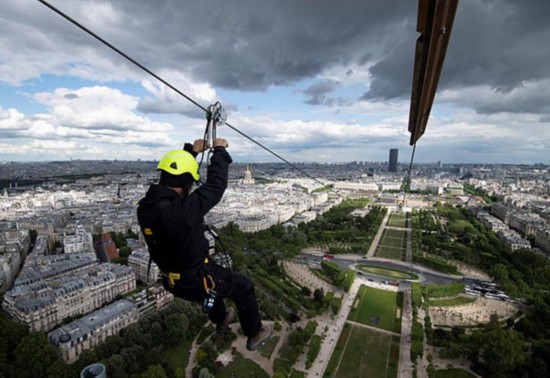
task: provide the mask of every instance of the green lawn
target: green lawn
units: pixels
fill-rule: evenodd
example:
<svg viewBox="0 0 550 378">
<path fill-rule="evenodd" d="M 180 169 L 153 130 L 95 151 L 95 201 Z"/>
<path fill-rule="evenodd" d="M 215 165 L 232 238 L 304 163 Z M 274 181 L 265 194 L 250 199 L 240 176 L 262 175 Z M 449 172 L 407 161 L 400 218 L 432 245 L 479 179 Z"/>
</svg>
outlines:
<svg viewBox="0 0 550 378">
<path fill-rule="evenodd" d="M 387 246 L 402 247 L 405 241 L 405 232 L 401 231 L 385 229 L 381 239 L 380 243 Z"/>
<path fill-rule="evenodd" d="M 220 369 L 216 372 L 216 378 L 246 377 L 253 376 L 259 378 L 268 378 L 269 376 L 260 366 L 251 360 L 244 358 L 238 351 L 235 355 L 235 360 L 227 366 Z"/>
<path fill-rule="evenodd" d="M 399 293 L 381 290 L 363 286 L 359 290 L 354 305 L 349 313 L 348 320 L 395 332 L 400 334 L 401 328 L 401 307 L 403 294 Z M 359 301 L 358 306 L 354 307 L 358 299 Z M 396 316 L 399 311 L 399 318 Z"/>
<path fill-rule="evenodd" d="M 399 213 L 392 213 L 388 222 L 387 225 L 391 227 L 398 227 L 405 228 L 406 224 L 405 223 L 405 214 Z"/>
<path fill-rule="evenodd" d="M 403 260 L 405 250 L 402 248 L 390 247 L 383 245 L 379 244 L 376 250 L 375 255 L 375 256 L 380 257 L 391 258 L 389 259 Z"/>
<path fill-rule="evenodd" d="M 385 229 L 375 254 L 376 256 L 402 260 L 404 259 L 406 243 L 405 237 L 406 233 L 403 231 Z"/>
<path fill-rule="evenodd" d="M 407 231 L 397 230 L 390 229 L 386 229 L 385 228 L 383 237 L 396 238 L 400 239 L 399 238 L 403 239 Z"/>
<path fill-rule="evenodd" d="M 289 378 L 304 378 L 306 377 L 306 373 L 301 371 L 296 370 L 293 368 L 290 373 Z"/>
<path fill-rule="evenodd" d="M 344 378 L 354 377 L 385 378 L 393 378 L 397 376 L 397 367 L 399 355 L 399 342 L 394 342 L 391 336 L 372 330 L 358 326 L 353 326 L 349 328 L 347 332 L 343 332 L 337 344 L 335 353 L 332 356 L 325 373 L 325 377 Z"/>
<path fill-rule="evenodd" d="M 166 363 L 175 370 L 180 367 L 185 369 L 188 363 L 190 350 L 192 345 L 192 340 L 184 340 L 175 346 L 168 349 L 164 352 L 164 362 Z"/>
<path fill-rule="evenodd" d="M 343 328 L 338 341 L 332 354 L 324 374 L 325 377 L 332 377 L 335 373 L 344 352 L 344 347 L 352 329 L 352 327 L 350 324 L 346 323 Z"/>
<path fill-rule="evenodd" d="M 444 285 L 427 285 L 423 286 L 423 292 L 426 296 L 431 298 L 438 297 L 447 297 L 454 296 L 459 294 L 464 293 L 465 284 L 460 282 L 455 283 Z"/>
<path fill-rule="evenodd" d="M 391 278 L 400 279 L 409 279 L 414 280 L 418 279 L 418 276 L 414 274 L 408 272 L 395 269 L 383 268 L 361 264 L 356 267 L 361 271 Z"/>
<path fill-rule="evenodd" d="M 271 356 L 280 338 L 281 337 L 277 336 L 275 337 L 271 337 L 263 344 L 258 347 L 258 352 L 263 356 L 269 359 Z"/>
<path fill-rule="evenodd" d="M 435 378 L 470 378 L 475 377 L 475 376 L 468 372 L 464 370 L 458 369 L 447 369 L 443 370 L 437 370 L 435 376 Z"/>
</svg>

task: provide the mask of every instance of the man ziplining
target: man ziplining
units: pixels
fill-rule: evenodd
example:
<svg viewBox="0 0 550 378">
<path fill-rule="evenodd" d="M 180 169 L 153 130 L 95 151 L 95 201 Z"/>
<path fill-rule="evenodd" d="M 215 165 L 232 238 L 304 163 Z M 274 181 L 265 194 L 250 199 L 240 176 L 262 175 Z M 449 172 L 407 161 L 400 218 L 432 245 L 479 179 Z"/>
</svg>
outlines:
<svg viewBox="0 0 550 378">
<path fill-rule="evenodd" d="M 210 319 L 216 326 L 216 331 L 221 334 L 226 333 L 234 316 L 233 308 L 226 309 L 223 298 L 231 298 L 235 303 L 243 333 L 248 338 L 246 346 L 248 350 L 254 350 L 271 335 L 271 327 L 262 324 L 252 281 L 246 277 L 218 264 L 208 257 L 209 243 L 205 236 L 204 216 L 221 200 L 228 183 L 228 169 L 232 159 L 227 151 L 228 143 L 224 138 L 216 138 L 213 142 L 213 153 L 207 171 L 207 181 L 191 193 L 192 184 L 199 180 L 199 166 L 195 158 L 197 154 L 206 151 L 205 140 L 201 139 L 196 140 L 193 145 L 186 143 L 183 150 L 171 150 L 160 161 L 157 168 L 161 172 L 158 184 L 152 184 L 145 196 L 139 203 L 137 212 L 141 230 L 145 237 L 151 258 L 158 266 L 162 274 L 163 287 L 177 297 L 202 304 Z"/>
</svg>

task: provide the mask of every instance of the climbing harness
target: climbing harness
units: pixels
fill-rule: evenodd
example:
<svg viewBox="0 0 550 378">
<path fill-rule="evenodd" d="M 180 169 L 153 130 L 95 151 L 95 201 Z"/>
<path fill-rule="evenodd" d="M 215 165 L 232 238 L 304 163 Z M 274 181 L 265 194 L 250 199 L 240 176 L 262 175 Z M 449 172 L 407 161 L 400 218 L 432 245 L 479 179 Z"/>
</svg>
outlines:
<svg viewBox="0 0 550 378">
<path fill-rule="evenodd" d="M 215 289 L 216 286 L 211 274 L 206 272 L 206 268 L 205 271 L 202 278 L 204 287 L 206 294 L 206 296 L 203 301 L 202 308 L 203 312 L 209 312 L 213 308 L 215 300 L 217 296 Z"/>
</svg>

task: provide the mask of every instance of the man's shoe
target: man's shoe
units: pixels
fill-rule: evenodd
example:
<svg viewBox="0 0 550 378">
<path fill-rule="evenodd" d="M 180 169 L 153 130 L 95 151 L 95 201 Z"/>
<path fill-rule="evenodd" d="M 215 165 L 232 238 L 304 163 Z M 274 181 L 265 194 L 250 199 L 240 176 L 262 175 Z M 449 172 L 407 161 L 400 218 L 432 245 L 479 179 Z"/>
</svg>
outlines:
<svg viewBox="0 0 550 378">
<path fill-rule="evenodd" d="M 249 337 L 246 344 L 247 349 L 251 351 L 255 351 L 259 345 L 260 345 L 264 342 L 271 336 L 272 330 L 271 326 L 269 325 L 264 325 L 256 336 L 252 338 Z"/>
<path fill-rule="evenodd" d="M 229 323 L 233 320 L 235 313 L 234 309 L 232 307 L 228 307 L 226 311 L 226 315 L 224 321 L 221 323 L 216 325 L 216 333 L 220 335 L 227 333 L 229 330 Z"/>
</svg>

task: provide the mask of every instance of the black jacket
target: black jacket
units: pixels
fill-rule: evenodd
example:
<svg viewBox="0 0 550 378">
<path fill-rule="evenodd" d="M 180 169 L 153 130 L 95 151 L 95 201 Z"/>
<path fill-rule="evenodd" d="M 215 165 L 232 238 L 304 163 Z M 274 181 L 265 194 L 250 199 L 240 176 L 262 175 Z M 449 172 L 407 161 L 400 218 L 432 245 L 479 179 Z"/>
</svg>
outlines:
<svg viewBox="0 0 550 378">
<path fill-rule="evenodd" d="M 151 257 L 162 272 L 181 272 L 190 271 L 200 267 L 208 253 L 208 242 L 204 235 L 204 215 L 221 200 L 228 183 L 228 167 L 232 160 L 230 156 L 224 148 L 218 146 L 213 153 L 207 173 L 207 182 L 187 196 L 180 196 L 169 188 L 155 184 L 151 185 L 146 195 L 139 203 L 137 213 L 141 229 L 146 239 Z"/>
</svg>

